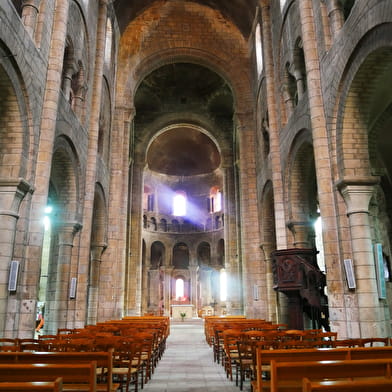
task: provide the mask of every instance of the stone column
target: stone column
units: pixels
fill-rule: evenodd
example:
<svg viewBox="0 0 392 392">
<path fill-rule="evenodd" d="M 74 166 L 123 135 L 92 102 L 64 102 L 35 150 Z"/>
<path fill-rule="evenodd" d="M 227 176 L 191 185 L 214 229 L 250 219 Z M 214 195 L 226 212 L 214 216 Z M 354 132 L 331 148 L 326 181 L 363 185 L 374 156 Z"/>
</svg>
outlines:
<svg viewBox="0 0 392 392">
<path fill-rule="evenodd" d="M 330 29 L 332 36 L 334 40 L 338 34 L 343 26 L 344 22 L 344 16 L 342 7 L 341 2 L 340 0 L 324 0 L 326 1 L 328 16 L 330 23 Z"/>
<path fill-rule="evenodd" d="M 226 307 L 236 314 L 243 314 L 242 293 L 241 287 L 242 285 L 238 255 L 240 251 L 238 248 L 238 232 L 237 219 L 239 219 L 239 215 L 236 209 L 236 178 L 235 167 L 227 164 L 223 169 L 223 178 L 224 182 L 223 195 L 224 199 L 223 204 L 225 217 L 224 226 L 225 249 L 224 250 L 225 256 L 224 265 L 227 276 L 227 300 Z M 209 288 L 209 292 L 204 296 L 209 306 L 212 301 L 211 288 Z M 204 274 L 206 282 L 211 286 L 211 281 L 210 272 L 206 271 Z"/>
<path fill-rule="evenodd" d="M 390 332 L 387 326 L 387 322 L 385 318 L 385 309 L 378 297 L 378 291 L 372 240 L 369 218 L 369 203 L 374 191 L 374 186 L 378 179 L 369 179 L 361 183 L 356 179 L 348 180 L 344 180 L 339 184 L 339 188 L 346 204 L 350 228 L 353 262 L 355 271 L 356 285 L 356 292 L 358 303 L 360 337 L 369 337 L 376 336 L 383 337 L 388 336 Z"/>
<path fill-rule="evenodd" d="M 65 328 L 67 324 L 67 312 L 69 296 L 71 264 L 73 243 L 75 235 L 81 228 L 81 225 L 75 222 L 64 222 L 58 226 L 58 253 L 57 262 L 56 285 L 54 301 L 52 308 L 53 316 L 50 317 L 50 326 L 49 324 L 50 333 L 57 333 L 57 328 Z"/>
<path fill-rule="evenodd" d="M 90 275 L 88 293 L 87 324 L 91 325 L 95 325 L 97 322 L 99 300 L 98 296 L 99 292 L 99 284 L 100 272 L 101 258 L 104 251 L 107 245 L 92 245 L 91 248 Z"/>
<path fill-rule="evenodd" d="M 261 0 L 261 6 L 262 32 L 265 76 L 266 80 L 267 101 L 269 124 L 270 148 L 269 154 L 271 165 L 273 190 L 274 208 L 276 243 L 276 249 L 287 249 L 287 244 L 285 209 L 282 174 L 280 142 L 279 107 L 275 97 L 282 92 L 276 91 L 275 84 L 275 73 L 271 31 L 272 27 L 271 23 L 269 0 Z M 280 323 L 284 321 L 279 319 L 281 313 L 285 318 L 285 309 L 287 309 L 287 301 L 284 296 L 278 294 L 276 297 L 280 311 L 275 315 Z M 291 106 L 287 109 L 290 114 L 292 110 L 292 103 L 285 102 Z M 285 91 L 285 98 L 289 99 L 288 91 Z M 267 264 L 266 277 L 268 273 L 268 270 L 271 266 Z M 266 282 L 267 292 L 270 283 Z M 270 260 L 270 251 L 267 259 Z M 268 312 L 273 311 L 273 309 L 269 309 Z M 273 296 L 271 291 L 269 295 Z M 282 124 L 282 116 L 280 121 Z"/>
<path fill-rule="evenodd" d="M 37 18 L 39 11 L 39 7 L 41 0 L 22 0 L 22 20 L 26 30 L 29 33 L 31 37 L 34 37 L 34 31 L 36 26 Z"/>
<path fill-rule="evenodd" d="M 171 291 L 172 287 L 171 286 L 172 277 L 173 267 L 169 266 L 171 267 L 165 267 L 164 270 L 164 313 L 166 316 L 170 316 L 171 308 L 170 309 L 171 301 Z"/>
<path fill-rule="evenodd" d="M 190 299 L 191 304 L 194 305 L 193 312 L 193 317 L 197 317 L 198 301 L 197 295 L 198 275 L 198 271 L 199 267 L 197 265 L 193 265 L 189 267 L 190 275 L 191 292 L 189 293 L 191 294 Z"/>
<path fill-rule="evenodd" d="M 38 293 L 42 247 L 44 232 L 42 221 L 47 200 L 48 194 L 54 143 L 59 98 L 63 65 L 63 60 L 66 37 L 69 6 L 69 0 L 56 0 L 53 9 L 53 24 L 51 29 L 50 46 L 44 98 L 41 116 L 40 133 L 36 163 L 34 185 L 35 189 L 30 210 L 30 223 L 27 250 L 28 258 L 26 258 L 24 272 L 22 278 L 25 297 L 19 308 L 19 327 L 18 336 L 32 336 L 35 323 L 35 311 L 26 311 L 25 302 L 30 301 L 34 309 Z"/>
<path fill-rule="evenodd" d="M 140 313 L 140 310 L 142 298 L 141 294 L 142 284 L 141 245 L 140 247 L 142 231 L 141 225 L 142 219 L 142 195 L 144 162 L 139 161 L 134 163 L 132 170 L 132 180 L 131 191 L 129 195 L 131 202 L 130 220 L 128 228 L 132 228 L 129 245 L 129 249 L 132 249 L 132 253 L 127 261 L 128 267 L 126 279 L 127 279 L 127 291 L 126 295 L 127 299 L 126 310 L 127 314 L 136 314 Z"/>
<path fill-rule="evenodd" d="M 108 0 L 99 0 L 99 6 L 96 39 L 95 66 L 93 77 L 91 110 L 89 124 L 87 157 L 84 198 L 83 215 L 83 230 L 81 233 L 79 266 L 79 270 L 94 272 L 89 266 L 91 255 L 99 253 L 100 248 L 103 252 L 102 246 L 107 246 L 107 244 L 102 244 L 96 249 L 90 249 L 91 241 L 92 223 L 93 222 L 97 161 L 99 125 L 102 91 L 103 70 L 104 60 L 106 30 L 107 12 L 107 6 Z M 88 305 L 85 296 L 77 296 L 77 311 L 74 316 L 75 320 L 83 324 L 84 323 Z M 99 267 L 94 270 L 99 274 L 92 279 L 97 279 L 97 287 L 92 290 L 99 296 L 99 283 L 101 268 L 102 251 L 99 255 Z M 85 293 L 92 288 L 87 287 L 88 279 L 78 286 L 78 292 Z M 106 241 L 106 238 L 99 238 L 98 241 L 102 242 Z M 99 317 L 94 310 L 94 318 Z"/>
<path fill-rule="evenodd" d="M 8 291 L 8 281 L 10 265 L 13 255 L 15 240 L 16 227 L 19 216 L 19 211 L 20 205 L 26 194 L 32 191 L 31 185 L 22 179 L 8 179 L 0 178 L 0 323 L 2 332 L 8 329 L 5 325 L 6 318 Z M 9 326 L 10 330 L 14 326 Z M 15 318 L 13 314 L 12 318 Z"/>
<path fill-rule="evenodd" d="M 263 0 L 261 4 L 262 32 L 263 42 L 264 64 L 267 89 L 267 101 L 269 121 L 270 139 L 270 155 L 274 200 L 275 223 L 276 229 L 276 245 L 277 249 L 283 249 L 287 248 L 287 242 L 283 188 L 281 160 L 278 115 L 278 108 L 276 100 L 277 93 L 275 90 L 274 78 L 275 80 L 271 30 L 271 25 L 269 1 Z"/>
<path fill-rule="evenodd" d="M 274 244 L 268 243 L 264 243 L 259 246 L 263 250 L 266 267 L 266 278 L 265 276 L 267 287 L 267 298 L 266 298 L 268 306 L 268 317 L 267 319 L 273 322 L 278 322 L 279 316 L 279 311 L 277 307 L 277 298 L 278 294 L 273 288 L 273 284 L 272 261 L 271 254 L 275 249 Z"/>
<path fill-rule="evenodd" d="M 313 147 L 315 159 L 315 163 L 320 212 L 323 223 L 324 254 L 327 271 L 327 279 L 328 287 L 333 289 L 329 291 L 329 298 L 330 320 L 332 330 L 339 330 L 344 337 L 342 326 L 347 323 L 347 319 L 342 310 L 344 306 L 344 293 L 343 282 L 339 267 L 341 258 L 337 225 L 337 207 L 335 203 L 336 191 L 333 185 L 332 166 L 330 159 L 327 124 L 324 109 L 323 92 L 321 84 L 321 76 L 314 16 L 312 6 L 312 0 L 298 0 L 298 4 L 301 22 L 302 39 L 304 51 L 307 80 L 310 116 L 312 128 Z"/>
<path fill-rule="evenodd" d="M 154 276 L 154 271 L 150 270 L 151 266 L 151 243 L 147 240 L 146 244 L 144 257 L 142 261 L 142 280 L 141 284 L 142 286 L 141 291 L 142 289 L 141 302 L 141 309 L 142 313 L 148 311 L 149 305 L 154 304 L 154 297 L 153 293 L 154 289 L 154 285 L 158 285 L 158 281 L 155 281 Z M 159 302 L 155 301 L 155 305 L 157 306 Z"/>
<path fill-rule="evenodd" d="M 313 246 L 310 242 L 312 229 L 312 223 L 307 221 L 292 221 L 288 223 L 288 227 L 292 233 L 294 238 L 293 246 L 296 248 L 309 248 Z"/>
<path fill-rule="evenodd" d="M 63 76 L 62 85 L 62 90 L 65 97 L 68 102 L 71 102 L 71 91 L 72 77 L 75 71 L 74 64 L 71 63 L 67 64 L 69 63 L 65 64 L 65 68 Z"/>
<path fill-rule="evenodd" d="M 148 289 L 148 294 L 144 295 L 143 300 L 144 304 L 144 297 L 148 299 L 149 303 L 146 302 L 146 306 L 144 310 L 152 311 L 158 315 L 158 310 L 160 298 L 159 297 L 159 292 L 160 284 L 159 280 L 160 276 L 160 272 L 158 268 L 153 270 L 148 270 L 148 282 L 149 280 Z"/>
</svg>

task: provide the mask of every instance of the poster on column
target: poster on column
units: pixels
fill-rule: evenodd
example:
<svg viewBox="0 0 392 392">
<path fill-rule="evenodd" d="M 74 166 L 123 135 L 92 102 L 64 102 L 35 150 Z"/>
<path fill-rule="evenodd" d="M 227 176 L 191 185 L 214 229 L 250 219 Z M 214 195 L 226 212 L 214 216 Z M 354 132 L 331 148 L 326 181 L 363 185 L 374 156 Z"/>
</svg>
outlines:
<svg viewBox="0 0 392 392">
<path fill-rule="evenodd" d="M 382 248 L 382 244 L 377 242 L 374 246 L 375 261 L 376 271 L 377 284 L 378 288 L 379 299 L 385 299 L 386 297 L 385 271 L 384 260 Z"/>
</svg>

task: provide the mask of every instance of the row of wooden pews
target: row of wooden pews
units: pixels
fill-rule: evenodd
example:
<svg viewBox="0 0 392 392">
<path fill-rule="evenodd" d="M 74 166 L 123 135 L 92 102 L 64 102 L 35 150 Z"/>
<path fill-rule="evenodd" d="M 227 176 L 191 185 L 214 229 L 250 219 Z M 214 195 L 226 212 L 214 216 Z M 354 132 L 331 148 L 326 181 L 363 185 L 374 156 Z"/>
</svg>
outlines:
<svg viewBox="0 0 392 392">
<path fill-rule="evenodd" d="M 132 384 L 135 392 L 148 382 L 166 346 L 166 339 L 170 331 L 170 323 L 168 317 L 136 317 L 114 320 L 79 329 L 62 329 L 55 335 L 43 335 L 27 344 L 25 340 L 15 339 L 14 344 L 8 339 L 0 339 L 0 347 L 19 346 L 18 350 L 14 349 L 8 350 L 6 348 L 0 351 L 0 391 L 7 386 L 8 390 L 41 391 L 65 391 L 112 392 L 120 390 L 129 391 Z"/>
<path fill-rule="evenodd" d="M 286 329 L 284 325 L 275 325 L 264 320 L 247 320 L 245 318 L 235 319 L 212 318 L 205 323 L 209 326 L 206 335 L 207 342 L 213 347 L 215 361 L 222 363 L 229 378 L 233 379 L 234 372 L 236 384 L 242 391 L 244 380 L 250 379 L 253 392 L 322 392 L 376 391 L 392 391 L 392 346 L 389 338 L 349 339 L 339 340 L 337 334 L 314 329 L 303 331 Z M 218 355 L 216 347 L 223 347 L 221 355 Z"/>
</svg>

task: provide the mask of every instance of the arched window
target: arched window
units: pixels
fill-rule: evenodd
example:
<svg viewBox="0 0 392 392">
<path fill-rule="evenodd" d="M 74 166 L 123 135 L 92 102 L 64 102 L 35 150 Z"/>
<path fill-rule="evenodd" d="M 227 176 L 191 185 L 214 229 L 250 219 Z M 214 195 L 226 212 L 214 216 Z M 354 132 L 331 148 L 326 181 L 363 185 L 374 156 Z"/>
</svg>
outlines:
<svg viewBox="0 0 392 392">
<path fill-rule="evenodd" d="M 182 278 L 178 278 L 177 280 L 176 278 L 176 295 L 175 295 L 178 300 L 184 297 L 184 280 Z"/>
<path fill-rule="evenodd" d="M 218 212 L 222 210 L 222 194 L 217 186 L 210 189 L 210 196 L 208 200 L 208 208 L 210 213 L 213 213 Z"/>
<path fill-rule="evenodd" d="M 257 73 L 259 77 L 262 72 L 263 68 L 263 59 L 262 48 L 261 31 L 260 24 L 257 24 L 255 34 L 255 43 L 256 57 Z"/>
<path fill-rule="evenodd" d="M 315 238 L 315 242 L 316 248 L 318 251 L 317 258 L 317 262 L 319 267 L 321 271 L 325 272 L 325 267 L 324 252 L 322 234 L 322 221 L 320 215 L 316 220 L 314 224 Z"/>
<path fill-rule="evenodd" d="M 107 21 L 106 32 L 105 51 L 105 61 L 106 65 L 109 65 L 111 60 L 111 59 L 113 32 L 111 20 L 108 17 Z"/>
<path fill-rule="evenodd" d="M 185 216 L 186 214 L 186 195 L 183 191 L 179 191 L 177 192 L 176 192 L 173 198 L 173 215 L 176 216 Z"/>
</svg>

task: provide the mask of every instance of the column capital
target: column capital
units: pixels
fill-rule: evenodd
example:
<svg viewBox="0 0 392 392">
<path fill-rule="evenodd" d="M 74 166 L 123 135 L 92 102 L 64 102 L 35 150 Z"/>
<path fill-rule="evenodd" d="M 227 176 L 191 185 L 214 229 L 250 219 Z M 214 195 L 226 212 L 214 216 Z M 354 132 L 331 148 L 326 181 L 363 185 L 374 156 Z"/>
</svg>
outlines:
<svg viewBox="0 0 392 392">
<path fill-rule="evenodd" d="M 107 248 L 107 244 L 105 243 L 101 243 L 103 244 L 91 244 L 91 248 L 90 253 L 91 251 L 91 256 L 92 260 L 95 260 L 101 262 L 101 259 L 102 255 L 106 249 Z"/>
<path fill-rule="evenodd" d="M 276 248 L 276 245 L 273 243 L 269 242 L 265 242 L 261 244 L 259 246 L 262 251 L 263 252 L 265 261 L 269 261 L 271 259 L 271 255 L 272 251 Z"/>
<path fill-rule="evenodd" d="M 23 199 L 27 193 L 33 193 L 34 189 L 27 181 L 22 178 L 8 179 L 0 178 L 0 204 L 3 208 L 0 212 L 0 214 L 13 215 L 18 215 L 20 204 Z"/>
<path fill-rule="evenodd" d="M 26 6 L 30 6 L 36 8 L 37 12 L 39 9 L 39 7 L 41 0 L 22 0 L 22 8 Z"/>
<path fill-rule="evenodd" d="M 375 185 L 379 183 L 379 177 L 364 177 L 362 178 L 345 178 L 336 183 L 336 187 L 340 192 L 343 197 L 347 207 L 347 215 L 355 213 L 369 213 L 369 204 L 370 200 L 373 195 Z"/>
<path fill-rule="evenodd" d="M 64 245 L 73 246 L 73 239 L 77 232 L 81 230 L 82 226 L 79 222 L 62 222 L 57 224 L 58 231 L 59 237 L 59 243 L 60 245 Z"/>
</svg>

